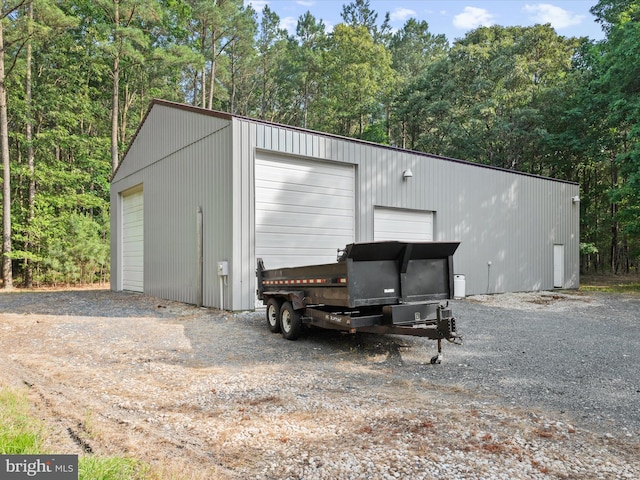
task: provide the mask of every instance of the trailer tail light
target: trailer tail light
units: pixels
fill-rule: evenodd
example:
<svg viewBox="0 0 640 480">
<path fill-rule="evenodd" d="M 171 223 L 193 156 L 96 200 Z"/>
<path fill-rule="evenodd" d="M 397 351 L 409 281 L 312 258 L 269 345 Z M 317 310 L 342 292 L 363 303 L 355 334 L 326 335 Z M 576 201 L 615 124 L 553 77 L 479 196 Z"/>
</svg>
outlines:
<svg viewBox="0 0 640 480">
<path fill-rule="evenodd" d="M 263 280 L 263 285 L 310 285 L 325 284 L 330 282 L 325 278 L 316 278 L 314 279 L 302 279 L 280 280 Z"/>
</svg>

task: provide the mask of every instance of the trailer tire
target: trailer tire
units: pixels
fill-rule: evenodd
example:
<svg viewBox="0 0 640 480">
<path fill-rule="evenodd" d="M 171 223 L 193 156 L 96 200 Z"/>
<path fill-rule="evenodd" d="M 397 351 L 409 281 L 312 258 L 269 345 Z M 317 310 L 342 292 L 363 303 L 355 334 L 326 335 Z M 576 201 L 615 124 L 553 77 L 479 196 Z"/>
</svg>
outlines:
<svg viewBox="0 0 640 480">
<path fill-rule="evenodd" d="M 269 330 L 273 333 L 280 333 L 281 329 L 280 322 L 280 316 L 281 302 L 277 299 L 272 297 L 267 301 L 266 308 L 266 317 L 267 323 Z"/>
<path fill-rule="evenodd" d="M 295 310 L 290 302 L 287 301 L 282 304 L 280 311 L 280 326 L 283 337 L 289 340 L 295 340 L 300 336 L 302 329 L 301 313 Z"/>
</svg>

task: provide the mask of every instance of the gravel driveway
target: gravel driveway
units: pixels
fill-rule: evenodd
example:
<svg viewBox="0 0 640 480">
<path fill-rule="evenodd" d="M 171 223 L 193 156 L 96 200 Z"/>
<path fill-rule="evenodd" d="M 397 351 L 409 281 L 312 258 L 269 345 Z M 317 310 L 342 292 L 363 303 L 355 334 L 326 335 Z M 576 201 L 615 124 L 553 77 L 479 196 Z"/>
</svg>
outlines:
<svg viewBox="0 0 640 480">
<path fill-rule="evenodd" d="M 0 293 L 0 385 L 27 387 L 36 409 L 53 433 L 51 450 L 62 453 L 130 455 L 149 462 L 166 478 L 277 479 L 399 478 L 454 479 L 640 478 L 640 297 L 576 292 L 475 296 L 452 304 L 465 345 L 445 345 L 443 364 L 430 365 L 436 342 L 412 337 L 343 334 L 316 329 L 294 343 L 268 332 L 262 313 L 229 314 L 133 294 L 93 291 Z"/>
<path fill-rule="evenodd" d="M 599 293 L 562 295 L 548 294 L 514 294 L 491 297 L 476 297 L 457 303 L 454 307 L 466 334 L 465 347 L 447 349 L 446 382 L 458 382 L 467 389 L 485 391 L 495 395 L 503 401 L 518 405 L 536 406 L 569 414 L 575 422 L 615 436 L 623 435 L 637 439 L 640 435 L 640 298 Z"/>
</svg>

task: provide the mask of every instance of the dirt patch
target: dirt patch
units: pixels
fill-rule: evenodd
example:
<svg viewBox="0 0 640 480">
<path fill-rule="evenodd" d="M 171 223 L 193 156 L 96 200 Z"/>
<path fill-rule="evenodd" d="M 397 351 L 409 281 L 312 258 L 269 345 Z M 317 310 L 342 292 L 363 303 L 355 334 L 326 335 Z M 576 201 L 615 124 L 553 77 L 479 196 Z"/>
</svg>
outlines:
<svg viewBox="0 0 640 480">
<path fill-rule="evenodd" d="M 561 292 L 543 292 L 532 292 L 510 293 L 495 295 L 477 295 L 469 297 L 468 301 L 501 308 L 520 310 L 528 310 L 563 311 L 578 307 L 583 307 L 586 305 L 594 305 L 598 304 L 597 300 L 583 292 L 577 291 Z"/>
<path fill-rule="evenodd" d="M 560 415 L 494 404 L 490 396 L 453 386 L 439 386 L 431 380 L 448 372 L 446 362 L 438 367 L 429 363 L 435 344 L 419 339 L 367 335 L 354 337 L 322 331 L 292 343 L 268 332 L 261 313 L 229 314 L 142 296 L 101 291 L 0 294 L 0 384 L 27 389 L 34 406 L 34 413 L 51 428 L 51 451 L 87 455 L 128 455 L 152 464 L 161 478 L 368 478 L 530 478 L 543 475 L 553 478 L 633 478 L 640 475 L 635 456 L 637 444 L 575 427 Z M 524 301 L 538 308 L 546 305 Z"/>
</svg>

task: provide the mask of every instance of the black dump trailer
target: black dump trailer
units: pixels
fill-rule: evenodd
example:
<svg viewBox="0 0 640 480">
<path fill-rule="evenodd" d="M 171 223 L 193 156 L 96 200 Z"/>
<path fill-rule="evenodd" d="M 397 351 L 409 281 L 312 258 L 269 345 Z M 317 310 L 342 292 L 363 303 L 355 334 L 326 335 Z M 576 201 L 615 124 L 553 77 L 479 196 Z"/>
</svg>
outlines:
<svg viewBox="0 0 640 480">
<path fill-rule="evenodd" d="M 274 333 L 281 332 L 286 339 L 296 340 L 306 325 L 334 329 L 352 333 L 361 332 L 420 336 L 438 340 L 438 354 L 431 359 L 431 363 L 440 363 L 442 359 L 442 339 L 461 344 L 461 338 L 456 331 L 456 321 L 447 301 L 454 295 L 453 255 L 460 243 L 454 242 L 411 242 L 385 241 L 384 242 L 354 243 L 339 251 L 337 263 L 265 270 L 262 258 L 257 263 L 258 296 L 266 305 L 266 317 L 269 328 Z"/>
</svg>

